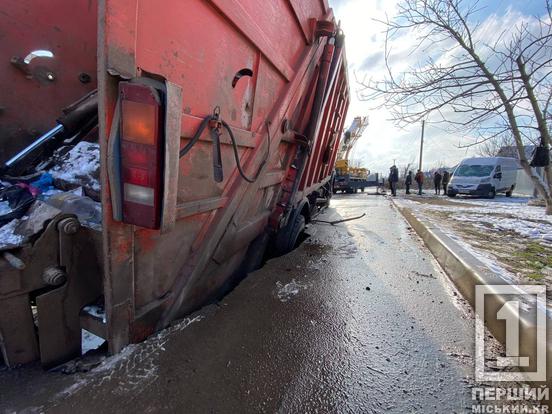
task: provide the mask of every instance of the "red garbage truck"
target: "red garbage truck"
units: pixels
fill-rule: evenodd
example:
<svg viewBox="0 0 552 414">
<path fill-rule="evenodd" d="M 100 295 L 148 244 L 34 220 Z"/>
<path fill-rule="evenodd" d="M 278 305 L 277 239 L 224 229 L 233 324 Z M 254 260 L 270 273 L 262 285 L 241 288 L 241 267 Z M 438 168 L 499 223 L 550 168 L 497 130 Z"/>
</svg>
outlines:
<svg viewBox="0 0 552 414">
<path fill-rule="evenodd" d="M 267 245 L 281 253 L 292 250 L 305 227 L 330 201 L 335 160 L 350 98 L 343 35 L 326 0 L 163 0 L 7 0 L 0 15 L 1 54 L 6 60 L 0 69 L 3 93 L 0 97 L 0 162 L 10 167 L 40 135 L 43 142 L 71 143 L 76 135 L 100 151 L 98 186 L 86 193 L 101 207 L 101 222 L 90 226 L 73 211 L 63 207 L 72 196 L 55 205 L 33 198 L 28 212 L 3 227 L 17 230 L 0 249 L 0 346 L 5 364 L 11 367 L 39 359 L 48 368 L 80 355 L 83 328 L 106 340 L 111 354 L 140 341 L 214 298 L 238 275 L 259 267 Z M 78 122 L 60 116 L 70 114 L 92 98 L 97 108 L 94 116 Z M 26 178 L 6 169 L 1 182 L 22 186 Z M 77 160 L 73 166 L 90 174 Z M 43 173 L 35 163 L 35 174 Z"/>
</svg>

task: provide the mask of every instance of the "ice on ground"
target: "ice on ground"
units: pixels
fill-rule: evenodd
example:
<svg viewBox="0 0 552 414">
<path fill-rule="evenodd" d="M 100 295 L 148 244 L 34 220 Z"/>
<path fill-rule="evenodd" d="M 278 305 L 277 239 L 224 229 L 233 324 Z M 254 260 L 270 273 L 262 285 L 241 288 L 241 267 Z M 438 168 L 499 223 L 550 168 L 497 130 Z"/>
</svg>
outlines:
<svg viewBox="0 0 552 414">
<path fill-rule="evenodd" d="M 81 332 L 81 354 L 83 355 L 87 352 L 99 348 L 105 341 L 104 339 L 86 330 L 82 329 Z"/>
<path fill-rule="evenodd" d="M 300 290 L 307 288 L 307 285 L 299 283 L 293 278 L 292 281 L 286 284 L 284 284 L 279 281 L 276 282 L 277 292 L 276 292 L 278 299 L 282 302 L 286 302 L 290 300 L 290 299 L 298 294 Z"/>
<path fill-rule="evenodd" d="M 193 323 L 201 321 L 205 316 L 199 315 L 192 318 L 187 318 L 160 332 L 150 337 L 140 344 L 131 344 L 115 355 L 103 359 L 100 364 L 87 373 L 80 374 L 76 382 L 54 396 L 53 400 L 64 399 L 79 392 L 87 386 L 93 387 L 100 386 L 105 382 L 111 382 L 111 392 L 116 395 L 130 397 L 146 387 L 158 378 L 159 357 L 165 350 L 164 346 L 174 332 L 183 330 Z"/>
<path fill-rule="evenodd" d="M 89 185 L 94 191 L 100 191 L 99 175 L 100 165 L 100 151 L 99 144 L 82 141 L 80 142 L 66 154 L 60 158 L 60 164 L 55 166 L 49 171 L 53 178 L 65 181 L 72 184 L 83 185 L 81 184 Z"/>
<path fill-rule="evenodd" d="M 15 227 L 19 224 L 20 220 L 19 219 L 15 219 L 0 228 L 0 249 L 19 246 L 23 243 L 24 237 L 20 235 L 14 233 Z"/>
</svg>

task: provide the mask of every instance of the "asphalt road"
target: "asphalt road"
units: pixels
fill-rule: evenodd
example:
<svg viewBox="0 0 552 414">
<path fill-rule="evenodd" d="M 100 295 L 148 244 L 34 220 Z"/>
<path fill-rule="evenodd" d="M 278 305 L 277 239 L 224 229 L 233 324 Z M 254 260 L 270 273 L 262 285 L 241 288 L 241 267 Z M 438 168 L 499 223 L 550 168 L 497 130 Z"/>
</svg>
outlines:
<svg viewBox="0 0 552 414">
<path fill-rule="evenodd" d="M 0 372 L 0 412 L 145 412 L 220 413 L 233 412 L 432 413 L 467 412 L 471 406 L 473 323 L 471 314 L 421 243 L 386 197 L 357 194 L 334 197 L 330 209 L 319 219 L 328 220 L 367 213 L 364 218 L 335 226 L 320 223 L 309 226 L 310 237 L 291 254 L 269 261 L 264 268 L 250 275 L 219 304 L 208 307 L 170 330 L 152 338 L 143 344 L 132 346 L 89 373 L 69 375 L 43 373 L 37 368 Z"/>
</svg>

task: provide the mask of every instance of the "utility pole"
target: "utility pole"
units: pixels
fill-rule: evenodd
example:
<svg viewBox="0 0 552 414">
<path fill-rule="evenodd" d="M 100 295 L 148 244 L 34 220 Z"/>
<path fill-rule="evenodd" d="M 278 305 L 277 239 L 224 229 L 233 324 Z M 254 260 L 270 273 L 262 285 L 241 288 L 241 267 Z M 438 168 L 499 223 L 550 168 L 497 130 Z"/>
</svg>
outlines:
<svg viewBox="0 0 552 414">
<path fill-rule="evenodd" d="M 422 129 L 421 136 L 420 149 L 419 166 L 419 170 L 422 171 L 422 166 L 423 152 L 424 134 L 425 124 L 425 120 L 422 120 Z"/>
</svg>

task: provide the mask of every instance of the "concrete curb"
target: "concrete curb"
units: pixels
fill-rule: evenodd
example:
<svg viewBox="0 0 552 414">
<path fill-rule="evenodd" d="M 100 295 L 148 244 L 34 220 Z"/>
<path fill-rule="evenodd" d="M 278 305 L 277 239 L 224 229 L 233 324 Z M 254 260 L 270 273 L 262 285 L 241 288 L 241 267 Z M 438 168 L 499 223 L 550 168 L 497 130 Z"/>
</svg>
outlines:
<svg viewBox="0 0 552 414">
<path fill-rule="evenodd" d="M 498 276 L 465 249 L 435 226 L 429 222 L 417 218 L 408 208 L 402 207 L 393 201 L 394 205 L 420 237 L 460 292 L 475 310 L 475 290 L 477 285 L 508 285 L 507 281 Z M 535 312 L 519 307 L 519 354 L 529 356 L 531 362 L 527 370 L 534 371 L 536 363 L 536 321 Z M 505 346 L 505 321 L 497 319 L 496 314 L 508 301 L 512 300 L 512 295 L 495 294 L 485 301 L 485 325 L 497 340 Z M 546 385 L 552 389 L 552 321 L 547 312 L 546 322 L 547 326 L 546 351 Z M 504 309 L 513 317 L 517 318 L 517 313 L 512 306 L 508 306 Z M 543 385 L 542 381 L 534 384 Z"/>
</svg>

